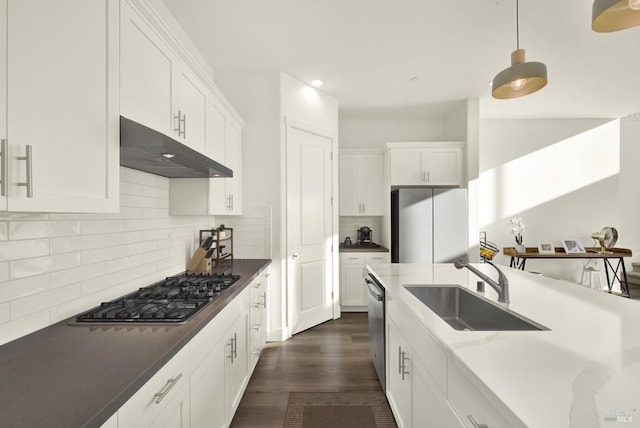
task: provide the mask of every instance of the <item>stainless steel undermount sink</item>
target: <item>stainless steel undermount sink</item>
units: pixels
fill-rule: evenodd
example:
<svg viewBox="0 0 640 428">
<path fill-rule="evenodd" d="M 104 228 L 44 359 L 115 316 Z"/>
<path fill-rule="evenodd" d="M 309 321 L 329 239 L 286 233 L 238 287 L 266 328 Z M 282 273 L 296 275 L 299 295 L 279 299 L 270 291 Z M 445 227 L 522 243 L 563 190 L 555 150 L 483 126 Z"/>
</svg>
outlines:
<svg viewBox="0 0 640 428">
<path fill-rule="evenodd" d="M 426 285 L 422 286 L 403 286 L 444 321 L 457 330 L 486 331 L 542 330 L 550 330 L 545 327 L 479 296 L 463 287 L 456 285 Z"/>
</svg>

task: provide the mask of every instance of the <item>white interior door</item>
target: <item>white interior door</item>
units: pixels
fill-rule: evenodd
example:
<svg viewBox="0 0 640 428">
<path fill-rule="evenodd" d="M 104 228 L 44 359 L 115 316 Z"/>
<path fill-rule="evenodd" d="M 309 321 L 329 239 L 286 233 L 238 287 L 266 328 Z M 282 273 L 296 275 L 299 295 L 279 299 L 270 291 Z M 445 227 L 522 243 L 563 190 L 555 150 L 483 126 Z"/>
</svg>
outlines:
<svg viewBox="0 0 640 428">
<path fill-rule="evenodd" d="M 288 292 L 290 333 L 294 334 L 333 318 L 333 284 L 331 248 L 332 236 L 331 198 L 332 194 L 332 164 L 331 159 L 332 139 L 294 127 L 288 126 L 286 135 L 287 141 L 287 224 Z"/>
</svg>

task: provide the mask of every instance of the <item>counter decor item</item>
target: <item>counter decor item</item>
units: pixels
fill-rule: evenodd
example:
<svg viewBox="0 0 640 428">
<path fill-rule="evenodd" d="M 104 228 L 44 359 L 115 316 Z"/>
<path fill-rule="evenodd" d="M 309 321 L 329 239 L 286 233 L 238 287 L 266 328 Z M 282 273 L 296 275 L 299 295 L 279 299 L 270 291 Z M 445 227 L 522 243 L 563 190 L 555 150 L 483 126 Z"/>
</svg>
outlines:
<svg viewBox="0 0 640 428">
<path fill-rule="evenodd" d="M 539 254 L 555 254 L 555 248 L 553 244 L 554 243 L 546 242 L 541 242 L 539 243 L 538 244 L 538 250 Z"/>
<path fill-rule="evenodd" d="M 526 247 L 523 243 L 523 234 L 525 227 L 522 218 L 514 218 L 510 219 L 508 224 L 512 227 L 510 232 L 515 236 L 516 245 L 515 246 L 517 253 L 526 253 Z"/>
<path fill-rule="evenodd" d="M 573 240 L 562 240 L 562 244 L 567 254 L 577 254 L 584 253 L 586 252 L 584 247 L 581 241 L 576 239 L 571 239 Z"/>
<path fill-rule="evenodd" d="M 486 232 L 482 231 L 484 232 L 480 232 L 480 249 L 479 247 L 480 256 L 484 262 L 491 261 L 494 257 L 499 251 L 498 247 L 492 242 L 487 240 L 486 236 Z"/>
<path fill-rule="evenodd" d="M 614 246 L 617 241 L 618 237 L 618 233 L 616 229 L 612 227 L 603 227 L 599 232 L 595 232 L 590 236 L 599 243 L 600 247 L 601 248 L 597 251 L 601 253 L 606 253 L 610 252 L 610 248 Z"/>
</svg>

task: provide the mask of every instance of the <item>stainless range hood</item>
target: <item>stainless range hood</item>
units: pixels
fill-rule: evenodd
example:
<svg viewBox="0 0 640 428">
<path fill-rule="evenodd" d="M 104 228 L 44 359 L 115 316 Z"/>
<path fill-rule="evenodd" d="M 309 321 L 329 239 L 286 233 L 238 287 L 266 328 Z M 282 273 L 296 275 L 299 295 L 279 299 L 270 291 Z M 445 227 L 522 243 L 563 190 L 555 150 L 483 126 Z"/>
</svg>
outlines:
<svg viewBox="0 0 640 428">
<path fill-rule="evenodd" d="M 222 177 L 233 177 L 232 170 L 166 135 L 126 118 L 121 115 L 120 120 L 120 162 L 122 166 L 170 178 L 199 178 Z"/>
</svg>

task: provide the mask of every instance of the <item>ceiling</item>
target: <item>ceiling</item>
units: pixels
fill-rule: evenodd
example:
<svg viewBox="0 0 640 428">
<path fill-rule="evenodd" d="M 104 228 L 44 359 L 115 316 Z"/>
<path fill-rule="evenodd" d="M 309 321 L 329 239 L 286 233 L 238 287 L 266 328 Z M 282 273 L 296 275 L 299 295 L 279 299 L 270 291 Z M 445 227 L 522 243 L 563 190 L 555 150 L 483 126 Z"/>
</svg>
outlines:
<svg viewBox="0 0 640 428">
<path fill-rule="evenodd" d="M 339 99 L 341 118 L 434 118 L 446 116 L 462 99 L 479 98 L 481 118 L 568 118 L 621 117 L 640 111 L 640 54 L 637 49 L 640 27 L 602 35 L 591 30 L 591 0 L 520 0 L 520 47 L 526 49 L 527 60 L 544 62 L 548 68 L 549 84 L 537 93 L 514 100 L 496 100 L 491 97 L 489 83 L 495 75 L 510 64 L 510 54 L 516 47 L 515 0 L 163 0 L 216 73 L 243 70 L 280 71 L 305 82 L 318 78 L 326 81 L 321 90 Z"/>
</svg>

